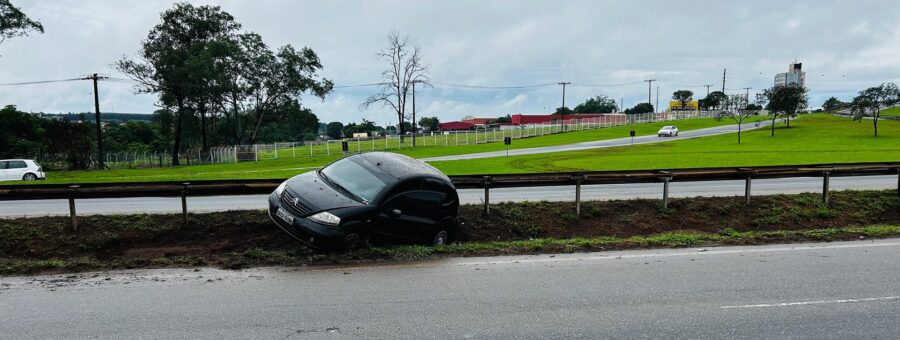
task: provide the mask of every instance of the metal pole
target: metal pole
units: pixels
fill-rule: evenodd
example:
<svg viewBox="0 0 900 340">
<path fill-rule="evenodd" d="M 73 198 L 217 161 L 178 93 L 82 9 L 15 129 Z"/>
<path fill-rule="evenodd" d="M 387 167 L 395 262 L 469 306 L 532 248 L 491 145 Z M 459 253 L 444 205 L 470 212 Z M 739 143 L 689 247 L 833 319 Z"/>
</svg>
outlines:
<svg viewBox="0 0 900 340">
<path fill-rule="evenodd" d="M 745 205 L 748 206 L 750 205 L 751 195 L 751 188 L 752 176 L 748 175 L 745 180 Z"/>
<path fill-rule="evenodd" d="M 186 182 L 182 184 L 184 186 L 181 197 L 183 220 L 184 224 L 187 225 L 188 223 L 188 215 L 186 199 L 190 183 Z"/>
<path fill-rule="evenodd" d="M 68 187 L 70 192 L 69 201 L 69 205 L 71 224 L 71 230 L 77 232 L 79 229 L 76 211 L 75 206 L 75 201 L 76 189 L 79 188 L 79 185 L 72 185 Z"/>
<path fill-rule="evenodd" d="M 829 202 L 830 195 L 829 193 L 830 171 L 824 171 L 823 174 L 823 203 L 827 205 Z"/>
<path fill-rule="evenodd" d="M 580 207 L 581 189 L 581 185 L 582 181 L 579 179 L 580 180 L 576 180 L 575 196 L 576 208 L 576 216 L 580 216 Z"/>
<path fill-rule="evenodd" d="M 490 211 L 489 204 L 490 200 L 489 199 L 489 189 L 491 180 L 491 176 L 484 176 L 484 212 L 485 214 L 489 214 L 489 209 Z"/>
</svg>

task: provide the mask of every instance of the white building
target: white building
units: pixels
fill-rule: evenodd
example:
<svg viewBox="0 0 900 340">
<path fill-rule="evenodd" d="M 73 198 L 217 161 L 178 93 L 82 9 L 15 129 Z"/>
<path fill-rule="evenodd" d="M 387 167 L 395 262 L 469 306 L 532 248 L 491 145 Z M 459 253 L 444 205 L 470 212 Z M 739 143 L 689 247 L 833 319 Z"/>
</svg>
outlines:
<svg viewBox="0 0 900 340">
<path fill-rule="evenodd" d="M 801 70 L 802 66 L 802 63 L 796 63 L 796 62 L 789 65 L 789 71 L 784 73 L 779 73 L 775 75 L 774 82 L 774 86 L 796 86 L 805 87 L 806 73 Z"/>
</svg>

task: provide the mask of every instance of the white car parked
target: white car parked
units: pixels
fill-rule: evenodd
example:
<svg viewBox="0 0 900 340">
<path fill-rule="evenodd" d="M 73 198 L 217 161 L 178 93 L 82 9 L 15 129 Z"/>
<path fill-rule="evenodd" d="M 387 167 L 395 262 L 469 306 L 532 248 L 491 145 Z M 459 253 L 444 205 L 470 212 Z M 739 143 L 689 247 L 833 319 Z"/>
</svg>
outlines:
<svg viewBox="0 0 900 340">
<path fill-rule="evenodd" d="M 18 181 L 16 180 L 30 181 L 40 179 L 46 179 L 46 176 L 41 167 L 36 161 L 24 159 L 9 159 L 5 160 L 0 160 L 0 181 Z"/>
<path fill-rule="evenodd" d="M 661 137 L 666 136 L 670 137 L 677 136 L 679 131 L 677 127 L 675 126 L 663 126 L 658 132 L 658 136 Z"/>
</svg>

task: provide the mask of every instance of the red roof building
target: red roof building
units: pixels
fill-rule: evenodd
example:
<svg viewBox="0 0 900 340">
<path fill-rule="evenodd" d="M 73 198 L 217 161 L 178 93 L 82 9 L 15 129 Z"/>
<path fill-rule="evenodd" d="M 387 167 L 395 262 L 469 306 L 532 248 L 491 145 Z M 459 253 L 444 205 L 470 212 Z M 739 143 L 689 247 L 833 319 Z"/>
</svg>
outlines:
<svg viewBox="0 0 900 340">
<path fill-rule="evenodd" d="M 515 114 L 511 116 L 512 125 L 535 124 L 549 123 L 554 121 L 575 120 L 585 118 L 601 117 L 607 114 L 582 114 L 560 115 L 556 115 L 552 114 L 548 115 L 529 115 Z"/>
<path fill-rule="evenodd" d="M 471 123 L 455 121 L 453 122 L 438 123 L 438 129 L 442 131 L 451 131 L 464 130 L 468 130 L 472 129 L 475 125 Z"/>
</svg>

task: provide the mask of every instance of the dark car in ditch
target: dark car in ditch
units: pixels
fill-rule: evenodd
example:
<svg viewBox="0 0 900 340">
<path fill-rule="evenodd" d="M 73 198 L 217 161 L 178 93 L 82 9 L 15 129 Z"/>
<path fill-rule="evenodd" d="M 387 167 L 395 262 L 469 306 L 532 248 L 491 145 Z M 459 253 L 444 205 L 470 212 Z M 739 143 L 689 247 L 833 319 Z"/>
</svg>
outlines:
<svg viewBox="0 0 900 340">
<path fill-rule="evenodd" d="M 438 170 L 424 162 L 400 154 L 384 152 L 364 152 L 344 157 L 316 171 L 304 173 L 289 179 L 281 184 L 268 198 L 270 218 L 282 229 L 301 242 L 316 248 L 350 248 L 371 237 L 396 241 L 436 244 L 446 244 L 456 231 L 459 202 L 458 194 L 450 179 Z"/>
</svg>

